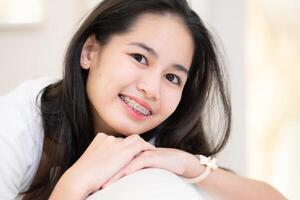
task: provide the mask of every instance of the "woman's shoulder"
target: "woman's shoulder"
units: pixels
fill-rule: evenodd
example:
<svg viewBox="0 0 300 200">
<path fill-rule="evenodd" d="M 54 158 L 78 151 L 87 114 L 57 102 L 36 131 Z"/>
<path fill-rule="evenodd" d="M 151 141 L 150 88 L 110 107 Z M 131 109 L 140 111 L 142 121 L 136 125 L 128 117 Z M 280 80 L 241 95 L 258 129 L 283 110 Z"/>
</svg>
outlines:
<svg viewBox="0 0 300 200">
<path fill-rule="evenodd" d="M 38 93 L 46 86 L 59 80 L 59 78 L 53 77 L 42 77 L 40 78 L 28 80 L 20 84 L 14 89 L 6 94 L 2 96 L 0 96 L 0 103 L 13 104 L 22 104 L 27 102 L 25 101 L 30 99 L 30 100 L 34 98 L 35 99 Z"/>
<path fill-rule="evenodd" d="M 42 89 L 48 85 L 58 80 L 54 78 L 42 78 L 24 82 L 12 91 L 5 95 L 0 97 L 0 151 L 1 149 L 0 156 L 1 160 L 0 169 L 0 175 L 5 178 L 0 180 L 0 197 L 5 194 L 7 198 L 13 198 L 19 192 L 25 190 L 29 186 L 38 165 L 41 155 L 44 135 L 43 132 L 42 122 L 37 103 L 37 96 Z"/>
<path fill-rule="evenodd" d="M 55 82 L 59 80 L 58 78 L 50 77 L 43 77 L 38 79 L 30 80 L 24 82 L 8 93 L 0 97 L 0 122 L 1 124 L 0 129 L 0 133 L 3 138 L 5 133 L 5 137 L 8 137 L 12 139 L 20 136 L 21 132 L 26 132 L 30 135 L 38 130 L 34 130 L 40 125 L 40 120 L 39 103 L 40 105 L 39 95 L 43 88 L 50 84 Z"/>
<path fill-rule="evenodd" d="M 41 90 L 48 85 L 58 80 L 57 78 L 49 77 L 44 77 L 38 79 L 30 80 L 23 83 L 16 87 L 15 89 L 3 96 L 0 96 L 0 109 L 1 111 L 0 116 L 0 120 L 2 132 L 5 131 L 10 131 L 10 134 L 19 133 L 21 130 L 28 129 L 26 130 L 31 133 L 35 130 L 32 130 L 33 126 L 34 125 L 38 124 L 38 118 L 40 118 L 39 107 L 39 99 L 38 97 Z"/>
</svg>

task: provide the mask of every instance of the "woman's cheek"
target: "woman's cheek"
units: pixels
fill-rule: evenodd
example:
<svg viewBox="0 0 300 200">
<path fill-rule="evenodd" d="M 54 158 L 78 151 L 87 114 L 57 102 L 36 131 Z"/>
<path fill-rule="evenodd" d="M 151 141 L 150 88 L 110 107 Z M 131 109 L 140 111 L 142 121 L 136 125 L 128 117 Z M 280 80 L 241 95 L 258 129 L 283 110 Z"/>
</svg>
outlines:
<svg viewBox="0 0 300 200">
<path fill-rule="evenodd" d="M 166 110 L 165 111 L 169 116 L 174 112 L 179 104 L 181 96 L 182 95 L 178 95 L 177 92 L 172 93 L 168 95 L 166 92 L 161 94 L 165 96 L 162 96 L 164 100 L 163 105 L 163 106 Z"/>
</svg>

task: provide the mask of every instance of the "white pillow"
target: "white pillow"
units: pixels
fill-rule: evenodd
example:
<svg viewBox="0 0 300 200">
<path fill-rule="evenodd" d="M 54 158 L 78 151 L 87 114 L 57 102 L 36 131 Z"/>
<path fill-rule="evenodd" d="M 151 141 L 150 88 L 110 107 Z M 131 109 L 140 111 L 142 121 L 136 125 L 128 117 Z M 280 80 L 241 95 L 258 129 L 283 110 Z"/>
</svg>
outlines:
<svg viewBox="0 0 300 200">
<path fill-rule="evenodd" d="M 212 199 L 204 191 L 193 184 L 188 183 L 181 178 L 175 174 L 169 171 L 163 169 L 153 168 L 146 168 L 121 178 L 115 182 L 89 196 L 86 200 L 168 200 L 166 199 L 175 200 L 203 200 Z"/>
</svg>

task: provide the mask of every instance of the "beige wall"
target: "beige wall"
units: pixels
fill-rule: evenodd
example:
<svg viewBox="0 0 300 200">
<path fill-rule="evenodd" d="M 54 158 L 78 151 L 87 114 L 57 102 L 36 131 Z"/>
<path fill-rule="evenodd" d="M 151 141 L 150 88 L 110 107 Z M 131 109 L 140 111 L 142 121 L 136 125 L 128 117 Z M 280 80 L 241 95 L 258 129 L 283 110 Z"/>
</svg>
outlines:
<svg viewBox="0 0 300 200">
<path fill-rule="evenodd" d="M 67 43 L 71 35 L 82 15 L 82 6 L 79 0 L 73 1 L 75 0 L 44 0 L 44 18 L 41 24 L 28 25 L 23 27 L 9 26 L 0 27 L 0 95 L 7 92 L 23 81 L 29 79 L 42 76 L 61 76 L 61 67 L 63 59 L 63 55 L 65 51 Z"/>
</svg>

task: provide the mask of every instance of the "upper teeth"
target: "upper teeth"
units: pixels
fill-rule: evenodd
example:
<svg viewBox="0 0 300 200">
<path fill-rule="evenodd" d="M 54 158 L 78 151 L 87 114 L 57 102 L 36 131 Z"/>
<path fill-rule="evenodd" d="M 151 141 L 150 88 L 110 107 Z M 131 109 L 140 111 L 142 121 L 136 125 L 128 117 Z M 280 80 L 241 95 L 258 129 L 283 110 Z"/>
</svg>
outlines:
<svg viewBox="0 0 300 200">
<path fill-rule="evenodd" d="M 145 108 L 133 100 L 126 96 L 120 95 L 121 99 L 125 101 L 123 102 L 125 102 L 136 111 L 137 111 L 145 115 L 149 115 L 151 114 L 149 110 Z"/>
</svg>

